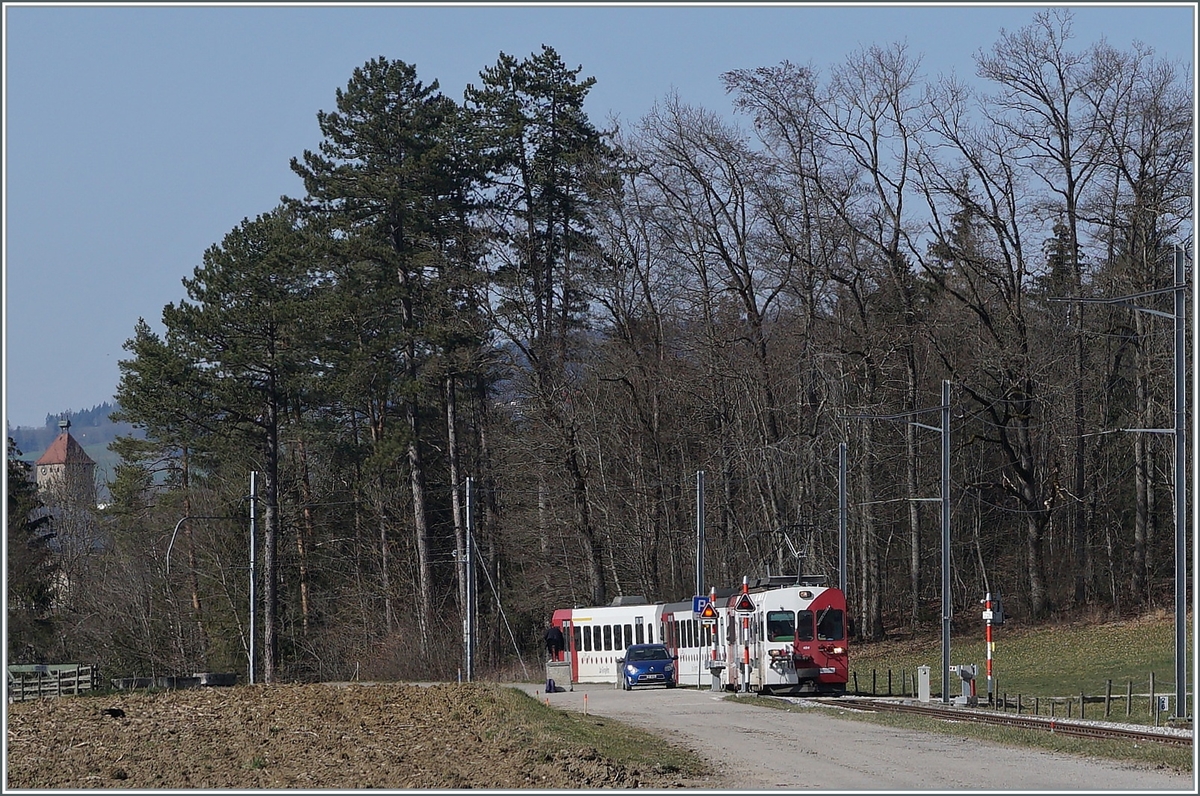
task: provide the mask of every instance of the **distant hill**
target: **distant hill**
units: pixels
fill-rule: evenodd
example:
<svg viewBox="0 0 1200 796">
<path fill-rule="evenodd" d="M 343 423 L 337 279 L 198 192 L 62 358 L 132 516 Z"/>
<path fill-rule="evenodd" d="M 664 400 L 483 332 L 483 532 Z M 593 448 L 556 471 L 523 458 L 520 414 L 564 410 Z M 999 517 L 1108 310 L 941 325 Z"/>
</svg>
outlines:
<svg viewBox="0 0 1200 796">
<path fill-rule="evenodd" d="M 108 444 L 118 436 L 144 436 L 129 423 L 114 423 L 108 417 L 120 408 L 117 404 L 106 402 L 88 409 L 76 412 L 70 410 L 55 414 L 46 414 L 45 426 L 39 427 L 7 427 L 7 436 L 12 437 L 21 453 L 20 459 L 32 463 L 41 457 L 60 432 L 59 423 L 62 419 L 70 420 L 70 433 L 97 464 L 97 479 L 102 487 L 113 475 L 119 458 L 107 448 Z"/>
</svg>

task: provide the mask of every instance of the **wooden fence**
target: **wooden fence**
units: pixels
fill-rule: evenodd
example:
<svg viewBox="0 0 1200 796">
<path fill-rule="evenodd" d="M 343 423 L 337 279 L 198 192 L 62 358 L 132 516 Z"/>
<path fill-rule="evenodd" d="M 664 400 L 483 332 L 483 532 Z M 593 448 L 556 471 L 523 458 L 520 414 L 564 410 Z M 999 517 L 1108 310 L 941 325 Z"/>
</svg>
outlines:
<svg viewBox="0 0 1200 796">
<path fill-rule="evenodd" d="M 1011 694 L 999 690 L 999 678 L 993 678 L 993 700 L 989 703 L 987 693 L 977 693 L 980 706 L 989 707 L 1002 712 L 1070 718 L 1098 718 L 1109 719 L 1142 716 L 1159 721 L 1159 714 L 1170 710 L 1162 706 L 1155 673 L 1149 675 L 1149 694 L 1139 689 L 1135 692 L 1133 680 L 1125 682 L 1124 693 L 1113 693 L 1113 680 L 1106 680 L 1104 695 L 1089 695 L 1081 691 L 1077 696 L 1033 696 L 1019 693 Z M 902 668 L 896 673 L 890 668 L 884 671 L 870 669 L 869 684 L 865 675 L 860 683 L 858 671 L 852 671 L 847 693 L 855 695 L 916 697 L 918 693 L 918 678 L 916 673 Z M 931 689 L 931 696 L 940 700 L 940 692 Z"/>
<path fill-rule="evenodd" d="M 98 688 L 100 683 L 98 666 L 92 664 L 69 664 L 63 665 L 11 666 L 8 670 L 8 702 L 19 702 L 27 700 L 78 694 Z"/>
</svg>

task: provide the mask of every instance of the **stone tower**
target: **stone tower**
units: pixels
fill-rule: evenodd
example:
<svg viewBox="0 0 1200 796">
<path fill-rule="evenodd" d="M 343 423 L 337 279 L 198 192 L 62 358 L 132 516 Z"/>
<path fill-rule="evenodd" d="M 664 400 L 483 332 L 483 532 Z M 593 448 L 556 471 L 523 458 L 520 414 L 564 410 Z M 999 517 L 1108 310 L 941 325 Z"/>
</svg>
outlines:
<svg viewBox="0 0 1200 796">
<path fill-rule="evenodd" d="M 35 477 L 39 492 L 48 504 L 63 506 L 96 506 L 95 463 L 69 432 L 70 420 L 59 421 L 61 432 L 35 464 Z"/>
</svg>

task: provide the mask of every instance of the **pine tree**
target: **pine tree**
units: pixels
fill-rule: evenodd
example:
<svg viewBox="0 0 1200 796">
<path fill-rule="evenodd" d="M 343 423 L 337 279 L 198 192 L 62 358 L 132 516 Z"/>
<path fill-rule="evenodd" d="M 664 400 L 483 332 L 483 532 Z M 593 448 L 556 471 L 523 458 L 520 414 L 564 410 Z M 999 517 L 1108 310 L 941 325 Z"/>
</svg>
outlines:
<svg viewBox="0 0 1200 796">
<path fill-rule="evenodd" d="M 559 464 L 570 498 L 574 532 L 585 547 L 593 603 L 607 602 L 604 543 L 592 520 L 585 458 L 580 450 L 579 429 L 565 397 L 576 392 L 571 366 L 583 327 L 589 272 L 586 253 L 591 231 L 590 212 L 594 194 L 607 173 L 612 153 L 582 107 L 595 78 L 578 79 L 581 68 L 568 69 L 553 48 L 546 46 L 522 62 L 502 52 L 495 66 L 483 70 L 479 87 L 469 86 L 465 96 L 475 121 L 488 175 L 494 287 L 499 296 L 493 320 L 528 365 L 527 402 L 555 435 L 538 468 L 543 474 L 551 463 Z"/>
<path fill-rule="evenodd" d="M 137 336 L 125 346 L 136 356 L 121 363 L 122 379 L 118 395 L 125 419 L 147 429 L 148 435 L 185 453 L 196 448 L 225 465 L 263 473 L 263 678 L 273 682 L 279 667 L 278 565 L 280 449 L 288 408 L 304 401 L 303 387 L 311 363 L 304 326 L 304 307 L 310 286 L 305 233 L 288 211 L 281 209 L 242 223 L 204 254 L 203 263 L 184 284 L 190 300 L 165 306 L 162 316 L 167 338 L 160 340 L 140 323 Z"/>
<path fill-rule="evenodd" d="M 401 446 L 406 460 L 417 563 L 413 597 L 422 652 L 433 636 L 434 602 L 430 477 L 428 413 L 439 396 L 429 388 L 441 381 L 436 372 L 454 373 L 446 352 L 478 344 L 479 334 L 470 319 L 479 314 L 471 295 L 472 231 L 467 221 L 474 160 L 465 144 L 460 108 L 438 91 L 438 83 L 422 84 L 413 65 L 378 57 L 355 70 L 347 86 L 336 94 L 337 111 L 317 114 L 324 139 L 317 150 L 292 161 L 292 169 L 303 178 L 308 197 L 298 204 L 334 231 L 331 271 L 321 293 L 329 342 L 328 374 L 354 426 L 363 417 L 374 454 L 377 494 L 386 495 L 391 445 Z M 378 513 L 380 564 L 387 631 L 393 631 L 392 550 L 386 506 L 380 505 Z"/>
<path fill-rule="evenodd" d="M 42 504 L 38 497 L 36 484 L 30 479 L 30 465 L 20 459 L 21 453 L 11 436 L 7 444 L 6 486 L 7 490 L 6 545 L 8 590 L 6 594 L 8 659 L 13 663 L 45 661 L 54 640 L 54 623 L 52 613 L 56 569 L 49 546 L 53 534 L 51 516 L 40 511 Z"/>
</svg>

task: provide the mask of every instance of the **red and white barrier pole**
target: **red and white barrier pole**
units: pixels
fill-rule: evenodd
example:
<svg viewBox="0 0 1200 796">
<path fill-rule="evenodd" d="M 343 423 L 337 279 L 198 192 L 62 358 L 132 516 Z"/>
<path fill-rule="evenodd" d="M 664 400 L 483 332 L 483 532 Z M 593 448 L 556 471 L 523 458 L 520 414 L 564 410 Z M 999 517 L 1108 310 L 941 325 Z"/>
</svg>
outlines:
<svg viewBox="0 0 1200 796">
<path fill-rule="evenodd" d="M 984 605 L 985 603 L 986 635 L 986 667 L 988 704 L 993 704 L 993 662 L 992 658 L 993 652 L 992 621 L 993 616 L 991 595 L 989 591 L 985 596 Z"/>
</svg>

